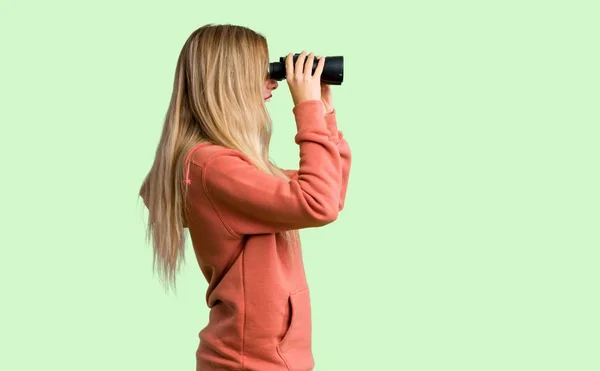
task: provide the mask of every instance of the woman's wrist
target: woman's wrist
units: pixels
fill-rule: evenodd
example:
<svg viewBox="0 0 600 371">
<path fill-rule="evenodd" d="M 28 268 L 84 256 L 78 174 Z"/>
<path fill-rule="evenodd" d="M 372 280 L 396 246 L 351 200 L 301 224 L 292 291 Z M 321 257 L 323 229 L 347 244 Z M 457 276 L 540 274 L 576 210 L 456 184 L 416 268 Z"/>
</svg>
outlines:
<svg viewBox="0 0 600 371">
<path fill-rule="evenodd" d="M 334 107 L 333 107 L 323 104 L 323 108 L 324 116 L 327 116 L 331 114 L 335 111 Z"/>
</svg>

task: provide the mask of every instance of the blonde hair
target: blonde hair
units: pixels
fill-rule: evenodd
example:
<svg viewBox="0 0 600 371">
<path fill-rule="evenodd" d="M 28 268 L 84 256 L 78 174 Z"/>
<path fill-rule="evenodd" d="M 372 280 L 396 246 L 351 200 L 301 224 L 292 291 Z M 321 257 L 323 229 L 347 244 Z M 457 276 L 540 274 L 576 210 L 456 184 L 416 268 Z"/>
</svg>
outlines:
<svg viewBox="0 0 600 371">
<path fill-rule="evenodd" d="M 248 157 L 259 170 L 288 180 L 284 172 L 269 160 L 269 144 L 272 130 L 270 118 L 263 97 L 263 88 L 268 75 L 269 56 L 266 37 L 244 26 L 207 24 L 195 30 L 185 42 L 178 58 L 170 102 L 152 167 L 143 182 L 139 192 L 149 211 L 146 238 L 148 242 L 152 241 L 154 255 L 153 268 L 161 272 L 161 281 L 174 287 L 179 266 L 185 259 L 186 186 L 183 175 L 186 155 L 194 145 L 205 141 L 239 151 Z M 284 231 L 283 236 L 288 243 L 297 240 L 297 231 Z"/>
</svg>

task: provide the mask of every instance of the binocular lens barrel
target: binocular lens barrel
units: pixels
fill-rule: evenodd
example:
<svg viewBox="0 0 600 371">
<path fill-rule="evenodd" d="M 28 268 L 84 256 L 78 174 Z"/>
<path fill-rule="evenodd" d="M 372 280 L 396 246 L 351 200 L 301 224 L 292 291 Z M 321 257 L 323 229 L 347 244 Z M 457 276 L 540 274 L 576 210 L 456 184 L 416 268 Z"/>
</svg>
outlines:
<svg viewBox="0 0 600 371">
<path fill-rule="evenodd" d="M 325 63 L 321 77 L 322 82 L 329 85 L 341 85 L 343 81 L 344 63 L 343 56 L 332 56 L 328 57 L 325 57 Z M 286 68 L 285 63 L 286 57 L 280 57 L 279 62 L 273 62 L 269 64 L 269 78 L 279 81 L 286 79 Z M 315 59 L 312 69 L 313 74 L 318 64 L 318 59 Z M 293 63 L 295 64 L 300 54 L 295 54 L 293 57 Z"/>
</svg>

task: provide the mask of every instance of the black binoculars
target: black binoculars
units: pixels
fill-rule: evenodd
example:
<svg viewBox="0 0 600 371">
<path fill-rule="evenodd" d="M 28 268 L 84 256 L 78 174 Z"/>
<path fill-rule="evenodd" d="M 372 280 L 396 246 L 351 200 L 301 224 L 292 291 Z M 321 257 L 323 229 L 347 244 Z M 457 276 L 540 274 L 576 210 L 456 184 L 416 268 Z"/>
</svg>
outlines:
<svg viewBox="0 0 600 371">
<path fill-rule="evenodd" d="M 325 57 L 325 62 L 321 76 L 321 82 L 330 85 L 341 85 L 343 81 L 344 63 L 343 56 L 332 56 L 328 57 Z M 286 57 L 281 57 L 278 62 L 271 62 L 269 65 L 269 77 L 277 81 L 280 81 L 286 78 L 286 68 L 285 63 Z M 311 73 L 314 73 L 319 61 L 315 58 Z M 293 59 L 293 63 L 295 64 L 300 54 L 294 54 Z"/>
</svg>

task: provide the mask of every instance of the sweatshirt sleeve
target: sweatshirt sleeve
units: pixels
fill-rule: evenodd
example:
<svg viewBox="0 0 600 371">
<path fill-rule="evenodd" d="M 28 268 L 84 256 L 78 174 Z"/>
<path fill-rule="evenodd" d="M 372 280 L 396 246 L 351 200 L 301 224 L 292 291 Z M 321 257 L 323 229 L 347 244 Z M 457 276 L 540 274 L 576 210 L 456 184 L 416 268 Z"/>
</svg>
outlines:
<svg viewBox="0 0 600 371">
<path fill-rule="evenodd" d="M 342 132 L 338 130 L 337 123 L 336 113 L 335 109 L 332 113 L 328 114 L 325 118 L 331 140 L 337 144 L 341 161 L 341 180 L 340 195 L 338 209 L 339 211 L 343 210 L 345 201 L 348 184 L 352 158 L 350 148 L 348 143 L 344 137 Z M 296 178 L 298 174 L 298 170 L 283 170 L 286 174 L 286 175 L 292 179 Z"/>
<path fill-rule="evenodd" d="M 222 150 L 212 155 L 205 163 L 202 170 L 203 187 L 215 210 L 228 230 L 236 235 L 273 233 L 288 230 L 322 226 L 337 219 L 342 180 L 342 163 L 337 144 L 331 139 L 325 119 L 322 114 L 322 103 L 318 101 L 306 101 L 293 108 L 297 127 L 295 141 L 300 147 L 299 169 L 294 179 L 289 181 L 260 171 L 241 154 L 232 150 Z"/>
</svg>

